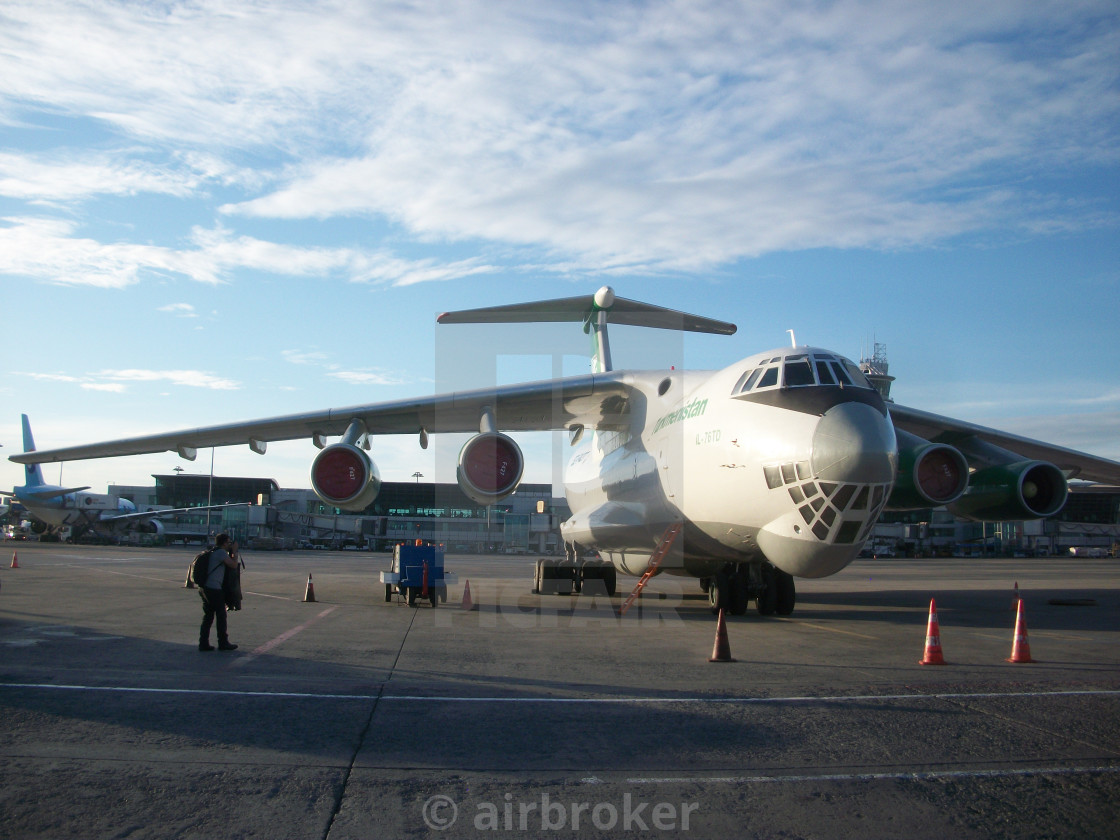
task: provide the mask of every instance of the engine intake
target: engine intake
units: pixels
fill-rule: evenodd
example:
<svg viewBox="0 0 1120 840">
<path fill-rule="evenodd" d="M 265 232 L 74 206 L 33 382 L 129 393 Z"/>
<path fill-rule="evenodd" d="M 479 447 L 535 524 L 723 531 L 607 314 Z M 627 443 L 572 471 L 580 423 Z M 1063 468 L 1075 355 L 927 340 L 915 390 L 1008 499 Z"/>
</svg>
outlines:
<svg viewBox="0 0 1120 840">
<path fill-rule="evenodd" d="M 466 442 L 460 453 L 457 471 L 457 478 L 460 488 L 468 497 L 482 505 L 489 505 L 501 500 L 515 491 L 523 474 L 524 460 L 521 450 L 513 439 L 499 432 L 486 432 L 476 435 Z"/>
<path fill-rule="evenodd" d="M 1057 513 L 1064 505 L 1069 492 L 1064 473 L 1052 464 L 1040 461 L 1023 461 L 984 468 L 972 474 L 968 491 L 948 508 L 957 516 L 978 521 L 1036 519 Z"/>
<path fill-rule="evenodd" d="M 352 511 L 360 511 L 369 505 L 377 496 L 381 485 L 381 479 L 375 464 L 364 451 L 349 443 L 337 443 L 326 447 L 317 455 L 311 466 L 310 476 L 313 490 L 322 501 L 329 505 Z"/>
<path fill-rule="evenodd" d="M 895 486 L 890 496 L 886 508 L 892 510 L 911 510 L 935 507 L 951 504 L 961 497 L 969 486 L 968 462 L 962 453 L 953 447 L 943 444 L 936 444 L 898 430 L 899 454 L 899 468 Z"/>
</svg>

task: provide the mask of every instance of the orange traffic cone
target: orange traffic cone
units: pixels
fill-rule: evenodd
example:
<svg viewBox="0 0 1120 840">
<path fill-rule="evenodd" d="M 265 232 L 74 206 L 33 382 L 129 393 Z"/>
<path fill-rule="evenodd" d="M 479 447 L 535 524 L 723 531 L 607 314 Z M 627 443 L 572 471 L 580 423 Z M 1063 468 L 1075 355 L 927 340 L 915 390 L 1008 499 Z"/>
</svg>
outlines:
<svg viewBox="0 0 1120 840">
<path fill-rule="evenodd" d="M 10 567 L 14 569 L 19 568 L 17 552 L 13 551 L 12 561 Z"/>
<path fill-rule="evenodd" d="M 474 606 L 471 594 L 469 580 L 466 580 L 461 607 L 465 611 L 469 611 L 473 610 Z"/>
<path fill-rule="evenodd" d="M 945 665 L 940 641 L 939 624 L 936 609 L 935 600 L 931 599 L 926 638 L 924 656 L 919 665 Z"/>
<path fill-rule="evenodd" d="M 309 573 L 304 596 L 303 602 L 314 602 L 316 601 L 312 579 L 312 575 Z"/>
<path fill-rule="evenodd" d="M 1034 661 L 1031 657 L 1028 637 L 1022 602 L 1018 605 L 1012 655 L 1007 661 L 1013 663 L 1030 663 Z"/>
<path fill-rule="evenodd" d="M 738 660 L 731 658 L 728 638 L 725 623 L 724 611 L 721 607 L 718 614 L 717 628 L 713 648 L 712 655 L 709 659 L 709 662 L 734 662 Z"/>
</svg>

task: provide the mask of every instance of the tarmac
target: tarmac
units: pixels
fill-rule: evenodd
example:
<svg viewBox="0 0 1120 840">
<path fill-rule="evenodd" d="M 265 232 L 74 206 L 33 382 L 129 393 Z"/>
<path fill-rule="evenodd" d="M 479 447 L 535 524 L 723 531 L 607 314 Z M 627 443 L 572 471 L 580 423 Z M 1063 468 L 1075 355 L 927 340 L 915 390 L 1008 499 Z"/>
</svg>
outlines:
<svg viewBox="0 0 1120 840">
<path fill-rule="evenodd" d="M 620 578 L 621 597 L 530 595 L 533 557 L 448 556 L 459 581 L 439 608 L 388 602 L 377 578 L 389 556 L 362 552 L 245 552 L 244 609 L 229 616 L 234 652 L 197 651 L 200 598 L 182 585 L 193 550 L 96 547 L 4 542 L 0 573 L 0 836 L 7 838 L 306 838 L 627 836 L 833 838 L 1114 837 L 1120 813 L 1120 560 L 1086 558 L 861 560 L 832 578 L 798 581 L 798 608 L 789 618 L 735 617 L 725 623 L 732 662 L 711 662 L 717 626 L 695 582 L 656 577 L 626 617 L 615 615 L 630 578 Z M 930 599 L 936 598 L 945 665 L 922 665 Z M 1031 663 L 1012 663 L 1015 584 L 1023 601 Z M 466 579 L 477 609 L 459 608 Z M 317 600 L 303 601 L 309 573 Z"/>
</svg>

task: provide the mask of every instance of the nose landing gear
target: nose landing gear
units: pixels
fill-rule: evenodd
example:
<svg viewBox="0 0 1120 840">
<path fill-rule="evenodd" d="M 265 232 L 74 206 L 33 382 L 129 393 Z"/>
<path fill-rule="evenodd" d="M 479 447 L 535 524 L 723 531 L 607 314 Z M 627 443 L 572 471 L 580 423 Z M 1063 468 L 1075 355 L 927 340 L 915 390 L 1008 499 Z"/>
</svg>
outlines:
<svg viewBox="0 0 1120 840">
<path fill-rule="evenodd" d="M 751 599 L 755 600 L 758 613 L 764 616 L 777 615 L 787 616 L 793 613 L 796 600 L 796 588 L 793 576 L 764 561 L 747 564 L 728 564 L 715 575 L 701 581 L 701 588 L 707 591 L 710 609 L 714 615 L 722 608 L 733 615 L 744 615 Z"/>
</svg>

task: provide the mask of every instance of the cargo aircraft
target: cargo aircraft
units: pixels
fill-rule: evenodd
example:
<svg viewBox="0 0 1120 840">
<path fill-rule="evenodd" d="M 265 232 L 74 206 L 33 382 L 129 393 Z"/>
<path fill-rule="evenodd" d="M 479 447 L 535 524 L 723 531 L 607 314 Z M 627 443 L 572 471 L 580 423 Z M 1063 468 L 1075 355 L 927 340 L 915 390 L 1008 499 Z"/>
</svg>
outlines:
<svg viewBox="0 0 1120 840">
<path fill-rule="evenodd" d="M 21 504 L 31 516 L 30 531 L 40 535 L 56 535 L 69 526 L 75 537 L 89 530 L 101 534 L 131 529 L 154 533 L 163 533 L 163 526 L 158 518 L 187 513 L 194 513 L 230 506 L 218 505 L 188 508 L 175 508 L 139 512 L 132 501 L 103 494 L 88 493 L 89 486 L 67 487 L 46 484 L 39 463 L 27 463 L 25 470 L 25 485 L 14 488 L 12 492 L 0 491 L 0 496 L 13 499 Z M 22 415 L 24 454 L 35 454 L 35 446 L 27 414 Z"/>
<path fill-rule="evenodd" d="M 648 570 L 699 579 L 712 607 L 741 615 L 753 598 L 760 614 L 791 614 L 796 601 L 794 578 L 834 575 L 857 557 L 882 511 L 946 507 L 956 515 L 976 520 L 1028 520 L 1055 514 L 1066 503 L 1068 478 L 1120 483 L 1120 463 L 992 429 L 885 402 L 857 365 L 838 353 L 807 345 L 763 351 L 716 371 L 614 370 L 608 336 L 608 323 L 729 335 L 737 330 L 733 324 L 617 297 L 609 286 L 591 295 L 446 313 L 437 319 L 441 324 L 579 322 L 592 339 L 592 368 L 586 375 L 284 416 L 10 456 L 24 464 L 172 451 L 193 460 L 199 447 L 242 444 L 263 455 L 268 441 L 310 438 L 319 450 L 310 467 L 312 488 L 327 505 L 360 512 L 377 496 L 381 481 L 369 451 L 372 436 L 412 433 L 426 449 L 429 433 L 473 433 L 460 452 L 456 477 L 463 492 L 482 505 L 495 503 L 517 490 L 525 463 L 519 446 L 506 432 L 564 430 L 574 450 L 566 468 L 565 491 L 573 515 L 560 526 L 568 557 L 578 579 L 603 579 L 613 595 L 617 571 L 641 577 Z M 585 555 L 596 550 L 609 565 L 597 568 Z"/>
</svg>

